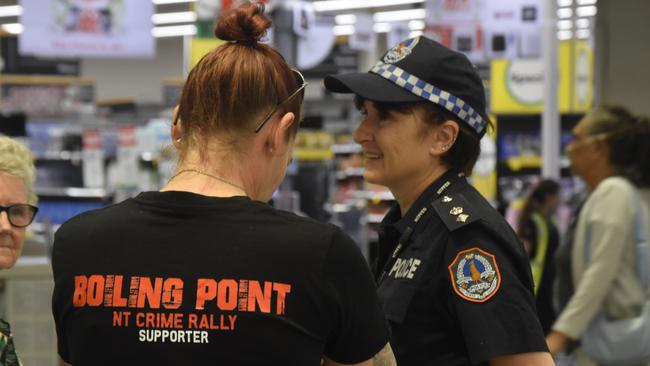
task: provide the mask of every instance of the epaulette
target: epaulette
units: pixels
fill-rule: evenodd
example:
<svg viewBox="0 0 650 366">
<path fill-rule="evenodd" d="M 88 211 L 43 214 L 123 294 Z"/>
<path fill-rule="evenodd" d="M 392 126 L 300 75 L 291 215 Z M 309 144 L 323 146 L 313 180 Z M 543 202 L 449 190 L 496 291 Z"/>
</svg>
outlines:
<svg viewBox="0 0 650 366">
<path fill-rule="evenodd" d="M 452 231 L 465 226 L 480 219 L 480 211 L 475 209 L 473 205 L 460 193 L 443 195 L 436 200 L 431 204 L 441 219 L 450 231 Z"/>
</svg>

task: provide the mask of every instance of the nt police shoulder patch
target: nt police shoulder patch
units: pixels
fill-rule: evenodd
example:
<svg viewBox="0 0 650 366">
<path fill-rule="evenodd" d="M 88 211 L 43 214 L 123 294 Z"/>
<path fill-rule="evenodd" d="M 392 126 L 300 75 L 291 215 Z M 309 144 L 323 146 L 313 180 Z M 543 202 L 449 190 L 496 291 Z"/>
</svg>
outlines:
<svg viewBox="0 0 650 366">
<path fill-rule="evenodd" d="M 484 302 L 488 300 L 497 293 L 501 283 L 501 276 L 494 255 L 475 247 L 470 249 L 459 252 L 454 260 L 448 267 L 454 292 L 463 299 L 474 302 Z"/>
</svg>

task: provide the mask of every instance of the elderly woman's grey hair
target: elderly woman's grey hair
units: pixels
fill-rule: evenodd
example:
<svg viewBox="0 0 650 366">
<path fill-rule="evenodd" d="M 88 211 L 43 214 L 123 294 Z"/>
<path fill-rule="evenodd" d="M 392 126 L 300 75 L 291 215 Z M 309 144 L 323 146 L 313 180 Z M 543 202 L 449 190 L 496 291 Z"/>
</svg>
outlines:
<svg viewBox="0 0 650 366">
<path fill-rule="evenodd" d="M 28 204 L 36 204 L 37 200 L 33 187 L 35 177 L 34 156 L 31 152 L 28 147 L 14 139 L 0 135 L 0 174 L 5 174 L 20 178 L 23 180 L 27 194 Z"/>
</svg>

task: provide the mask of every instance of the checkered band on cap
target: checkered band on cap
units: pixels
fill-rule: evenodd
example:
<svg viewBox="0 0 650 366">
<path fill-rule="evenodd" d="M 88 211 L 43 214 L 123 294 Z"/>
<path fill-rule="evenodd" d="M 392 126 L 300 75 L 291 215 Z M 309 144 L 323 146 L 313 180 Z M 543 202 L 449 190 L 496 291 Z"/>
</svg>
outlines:
<svg viewBox="0 0 650 366">
<path fill-rule="evenodd" d="M 457 116 L 466 123 L 480 135 L 485 129 L 488 122 L 467 103 L 461 99 L 433 85 L 428 83 L 392 64 L 387 64 L 380 61 L 369 71 L 392 82 L 410 92 L 416 95 L 439 105 L 443 107 Z"/>
</svg>

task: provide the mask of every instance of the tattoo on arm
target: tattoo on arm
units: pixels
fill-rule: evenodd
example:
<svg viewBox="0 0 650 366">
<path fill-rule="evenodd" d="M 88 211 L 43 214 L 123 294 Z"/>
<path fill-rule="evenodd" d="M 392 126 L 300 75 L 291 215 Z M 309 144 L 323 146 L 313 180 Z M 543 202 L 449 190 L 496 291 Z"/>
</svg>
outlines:
<svg viewBox="0 0 650 366">
<path fill-rule="evenodd" d="M 397 365 L 390 343 L 387 343 L 383 349 L 376 354 L 373 358 L 373 366 L 395 366 Z"/>
</svg>

